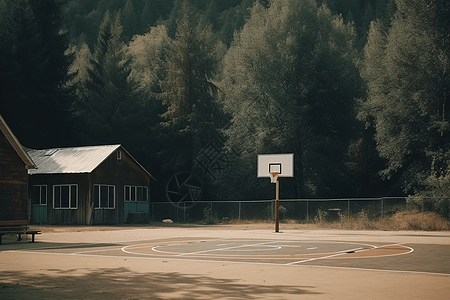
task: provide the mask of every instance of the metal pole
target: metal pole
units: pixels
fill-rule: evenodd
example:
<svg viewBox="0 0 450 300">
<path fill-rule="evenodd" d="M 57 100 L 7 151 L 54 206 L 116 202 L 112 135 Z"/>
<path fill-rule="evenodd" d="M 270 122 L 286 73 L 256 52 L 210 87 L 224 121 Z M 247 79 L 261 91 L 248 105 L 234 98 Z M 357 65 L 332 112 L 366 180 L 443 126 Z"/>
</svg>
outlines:
<svg viewBox="0 0 450 300">
<path fill-rule="evenodd" d="M 241 201 L 239 201 L 238 204 L 239 204 L 238 209 L 238 220 L 242 219 L 241 218 Z"/>
<path fill-rule="evenodd" d="M 307 207 L 307 222 L 309 222 L 309 201 L 308 200 L 306 201 Z"/>
<path fill-rule="evenodd" d="M 347 199 L 348 203 L 347 212 L 347 216 L 349 219 L 350 215 L 350 199 Z"/>
<path fill-rule="evenodd" d="M 277 178 L 276 185 L 276 193 L 275 210 L 275 232 L 279 232 L 279 182 Z"/>
</svg>

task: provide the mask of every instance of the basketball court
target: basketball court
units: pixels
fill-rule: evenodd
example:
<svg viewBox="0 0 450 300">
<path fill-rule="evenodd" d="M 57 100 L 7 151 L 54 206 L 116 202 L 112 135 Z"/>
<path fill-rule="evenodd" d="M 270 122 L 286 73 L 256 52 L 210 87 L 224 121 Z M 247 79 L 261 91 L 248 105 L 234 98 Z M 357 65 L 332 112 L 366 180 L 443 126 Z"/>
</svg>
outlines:
<svg viewBox="0 0 450 300">
<path fill-rule="evenodd" d="M 36 243 L 5 243 L 0 250 L 0 284 L 3 299 L 32 299 L 55 298 L 78 299 L 300 299 L 368 299 L 449 299 L 450 287 L 450 232 L 399 232 L 320 230 L 282 230 L 278 233 L 268 230 L 223 230 L 218 228 L 167 228 L 59 233 L 48 233 L 38 237 Z"/>
<path fill-rule="evenodd" d="M 315 261 L 326 260 L 387 257 L 412 253 L 414 249 L 408 246 L 395 244 L 391 245 L 379 244 L 379 245 L 359 243 L 320 241 L 310 242 L 306 241 L 284 240 L 216 238 L 207 238 L 185 237 L 183 238 L 171 238 L 152 241 L 147 241 L 125 246 L 106 246 L 99 249 L 81 248 L 72 249 L 63 247 L 59 249 L 44 249 L 38 251 L 50 251 L 50 253 L 68 253 L 82 255 L 104 255 L 122 257 L 134 257 L 160 259 L 192 260 L 258 263 L 262 264 L 295 265 L 307 264 Z M 332 265 L 331 261 L 326 265 Z"/>
<path fill-rule="evenodd" d="M 191 228 L 152 228 L 117 230 L 44 233 L 33 243 L 6 243 L 0 246 L 0 294 L 2 300 L 19 299 L 212 299 L 377 299 L 450 299 L 450 232 L 403 232 L 288 229 L 286 224 L 280 226 L 278 217 L 279 187 L 278 178 L 293 177 L 293 154 L 269 155 L 258 155 L 258 177 L 270 177 L 270 182 L 275 184 L 275 230 L 227 226 L 202 226 Z"/>
</svg>

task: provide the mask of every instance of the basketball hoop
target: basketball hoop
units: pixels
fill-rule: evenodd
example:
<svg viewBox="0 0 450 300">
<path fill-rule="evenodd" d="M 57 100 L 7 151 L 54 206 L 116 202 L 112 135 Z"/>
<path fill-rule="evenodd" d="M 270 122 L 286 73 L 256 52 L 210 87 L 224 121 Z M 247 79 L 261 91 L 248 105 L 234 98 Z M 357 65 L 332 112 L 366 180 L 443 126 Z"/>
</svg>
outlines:
<svg viewBox="0 0 450 300">
<path fill-rule="evenodd" d="M 276 183 L 277 181 L 277 177 L 278 179 L 279 172 L 269 172 L 270 177 L 271 179 L 271 183 Z"/>
</svg>

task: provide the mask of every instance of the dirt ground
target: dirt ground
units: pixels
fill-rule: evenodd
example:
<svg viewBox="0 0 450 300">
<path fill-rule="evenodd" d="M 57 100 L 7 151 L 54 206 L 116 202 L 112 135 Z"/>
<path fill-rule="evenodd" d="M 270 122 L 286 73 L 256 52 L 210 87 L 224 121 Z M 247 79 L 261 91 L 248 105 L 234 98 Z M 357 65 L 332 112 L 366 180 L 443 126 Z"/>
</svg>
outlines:
<svg viewBox="0 0 450 300">
<path fill-rule="evenodd" d="M 398 243 L 421 246 L 435 245 L 441 249 L 450 245 L 450 232 L 408 232 L 325 230 L 309 225 L 280 223 L 280 233 L 274 233 L 274 223 L 249 223 L 218 225 L 166 224 L 159 223 L 146 225 L 94 226 L 32 226 L 42 232 L 33 244 L 26 240 L 19 243 L 9 240 L 0 246 L 0 300 L 32 299 L 43 299 L 209 299 L 370 299 L 449 299 L 450 289 L 450 275 L 421 272 L 395 271 L 346 267 L 334 267 L 306 265 L 294 266 L 279 264 L 222 260 L 194 260 L 156 257 L 108 255 L 106 250 L 132 245 L 171 238 L 195 237 L 214 239 L 264 239 L 326 241 L 359 241 L 390 244 Z M 407 258 L 400 256 L 395 260 L 400 263 Z M 443 264 L 449 264 L 443 256 Z"/>
<path fill-rule="evenodd" d="M 72 225 L 68 226 L 60 225 L 35 225 L 31 226 L 30 230 L 39 230 L 43 233 L 72 232 L 99 231 L 113 231 L 122 230 L 145 229 L 176 228 L 184 228 L 201 229 L 201 228 L 213 230 L 275 230 L 275 226 L 274 223 L 254 222 L 244 222 L 229 224 L 209 225 L 187 224 L 167 224 L 159 222 L 147 224 L 134 224 L 112 225 L 96 225 L 92 226 L 82 225 Z M 313 224 L 280 223 L 280 229 L 287 230 L 310 229 L 308 230 L 321 229 Z"/>
</svg>

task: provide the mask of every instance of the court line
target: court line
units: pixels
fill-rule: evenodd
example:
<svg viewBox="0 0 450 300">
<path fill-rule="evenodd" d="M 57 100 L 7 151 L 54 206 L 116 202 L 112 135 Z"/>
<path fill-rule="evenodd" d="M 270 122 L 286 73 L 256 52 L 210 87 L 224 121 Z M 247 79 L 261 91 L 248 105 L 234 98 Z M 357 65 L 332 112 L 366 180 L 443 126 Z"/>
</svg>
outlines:
<svg viewBox="0 0 450 300">
<path fill-rule="evenodd" d="M 341 251 L 340 252 L 330 255 L 321 257 L 313 258 L 305 260 L 298 261 L 285 264 L 286 265 L 294 265 L 317 260 L 325 259 L 342 255 L 347 254 L 350 252 L 355 252 L 358 250 L 363 249 L 365 249 L 361 247 L 359 248 L 352 249 Z"/>
<path fill-rule="evenodd" d="M 212 249 L 194 252 L 188 253 L 182 253 L 175 256 L 178 256 L 193 255 L 203 253 L 218 251 L 222 251 L 227 250 L 240 248 L 247 247 L 251 247 L 263 245 L 266 245 L 279 242 L 280 241 L 270 241 L 272 242 L 268 242 L 253 244 L 245 244 L 236 246 L 221 248 Z"/>
<path fill-rule="evenodd" d="M 308 262 L 330 258 L 348 254 L 348 252 L 360 252 L 392 246 L 400 246 L 411 249 L 409 252 L 386 255 L 381 255 L 385 257 L 408 254 L 414 251 L 414 249 L 410 247 L 402 245 L 403 243 L 398 243 L 394 244 L 391 244 L 379 246 L 370 245 L 373 249 L 365 249 L 362 247 L 340 251 L 331 255 L 292 262 L 286 264 L 268 263 L 262 263 L 260 264 L 280 265 L 293 266 Z M 180 256 L 193 255 L 202 253 L 249 247 L 272 244 L 280 242 L 281 243 L 286 243 L 286 240 L 274 240 L 266 242 L 253 244 L 246 244 L 230 247 L 212 249 L 188 253 L 182 253 L 174 256 L 182 257 Z M 133 247 L 133 245 L 129 245 L 121 248 L 115 248 L 116 246 L 112 245 L 110 246 L 105 246 L 109 249 L 99 249 L 67 253 L 62 254 L 65 255 L 81 255 L 101 257 L 102 256 L 115 257 L 119 257 L 121 256 L 98 255 L 84 254 L 91 252 L 102 252 L 113 251 L 121 249 L 123 252 L 134 255 L 149 255 L 127 251 L 124 248 Z M 408 271 L 394 270 L 394 271 L 398 272 L 435 274 L 442 275 L 450 275 L 450 274 L 440 273 L 435 273 L 415 271 Z M 148 245 L 154 243 L 146 243 L 142 244 L 135 244 L 141 248 L 148 247 Z M 212 239 L 211 241 L 216 241 L 227 240 L 227 238 Z M 346 269 L 365 270 L 364 268 L 344 268 Z M 196 260 L 188 259 L 192 261 L 217 261 L 215 260 Z M 22 250 L 15 250 L 6 252 L 26 252 Z M 366 269 L 369 270 L 392 271 L 392 270 L 374 269 Z M 179 245 L 188 243 L 190 242 L 175 243 L 174 245 Z M 48 250 L 57 248 L 61 247 L 48 247 Z M 61 248 L 71 249 L 70 247 L 62 246 Z M 171 252 L 155 251 L 162 253 L 169 253 Z M 341 267 L 337 267 L 327 266 L 331 268 L 343 268 Z M 226 262 L 230 263 L 230 261 L 219 261 L 216 262 Z M 28 252 L 40 253 L 41 252 L 27 251 Z M 325 241 L 313 241 L 319 243 Z M 196 241 L 201 241 L 204 239 L 200 239 Z M 93 245 L 91 243 L 84 245 Z M 369 245 L 367 244 L 358 244 L 361 245 Z M 357 256 L 352 258 L 358 258 Z"/>
<path fill-rule="evenodd" d="M 155 250 L 154 248 L 161 246 L 174 245 L 180 245 L 187 244 L 191 243 L 195 241 L 199 241 L 201 242 L 205 240 L 205 238 L 200 238 L 195 240 L 189 241 L 176 241 L 172 244 L 168 241 L 162 241 L 159 243 L 165 243 L 165 245 L 158 245 L 151 248 L 156 252 L 170 254 L 180 254 L 176 252 L 163 251 Z M 132 252 L 125 249 L 132 247 L 133 249 L 146 248 L 150 245 L 154 245 L 156 243 L 152 242 L 149 242 L 149 243 L 130 245 L 122 247 L 121 250 L 126 253 L 136 255 L 151 255 L 153 254 L 148 254 Z M 227 240 L 227 238 L 218 238 L 216 239 L 211 239 L 206 241 L 218 241 Z"/>
<path fill-rule="evenodd" d="M 405 255 L 413 252 L 414 250 L 414 248 L 407 246 L 403 245 L 407 243 L 402 243 L 390 244 L 379 246 L 374 246 L 376 250 L 377 249 L 378 249 L 391 246 L 399 246 L 404 247 L 410 249 L 410 252 L 392 254 L 384 255 L 380 255 L 375 257 L 387 257 L 401 255 Z M 374 249 L 364 249 L 356 252 L 362 252 L 372 250 Z M 370 256 L 368 257 L 351 257 L 354 258 L 369 258 Z"/>
<path fill-rule="evenodd" d="M 164 258 L 160 257 L 134 256 L 103 255 L 87 254 L 76 254 L 80 256 L 93 257 L 98 257 L 128 259 L 135 259 L 158 260 L 164 259 L 167 260 L 200 262 L 209 263 L 218 263 L 241 264 L 261 265 L 284 266 L 288 267 L 315 268 L 340 269 L 346 270 L 363 271 L 388 272 L 389 273 L 406 273 L 424 275 L 429 275 L 446 276 L 450 277 L 450 274 L 445 273 L 441 273 L 420 271 L 396 270 L 369 268 L 345 267 L 331 266 L 309 265 L 289 265 L 277 263 L 255 262 L 248 261 L 244 262 L 223 260 L 198 259 L 182 258 L 168 257 Z M 28 254 L 30 253 L 34 254 L 55 255 L 64 255 L 68 256 L 73 255 L 68 253 L 61 253 L 29 251 L 25 250 L 6 250 L 2 252 L 12 252 Z"/>
<path fill-rule="evenodd" d="M 189 253 L 183 253 L 167 251 L 162 251 L 157 249 L 158 247 L 167 246 L 166 244 L 162 245 L 158 245 L 151 248 L 154 252 L 156 252 L 163 254 L 177 256 L 192 255 L 216 251 L 233 249 L 251 246 L 266 245 L 276 243 L 280 243 L 293 242 L 290 240 L 276 239 L 278 240 L 270 240 L 262 243 L 252 244 L 247 244 L 217 249 L 212 249 L 200 251 Z M 333 241 L 306 241 L 295 241 L 298 242 L 311 243 L 315 244 L 319 243 L 333 243 L 348 244 L 352 244 L 360 246 L 367 246 L 372 248 L 372 249 L 377 247 L 371 244 L 351 242 Z M 134 249 L 143 248 L 149 247 L 147 245 L 152 243 L 147 243 L 145 244 L 129 245 L 122 248 L 123 252 L 134 255 L 145 255 L 150 256 L 154 254 L 146 253 L 138 253 L 126 250 L 131 247 Z M 213 239 L 207 241 L 228 241 L 237 242 L 241 241 L 244 242 L 248 242 L 248 239 L 218 238 L 220 239 Z M 348 249 L 339 251 L 339 253 L 343 252 L 354 251 L 353 249 Z M 178 241 L 182 243 L 168 244 L 171 245 L 176 245 L 187 244 L 180 241 Z M 333 255 L 337 253 L 332 251 Z M 360 247 L 362 248 L 357 249 L 364 249 L 364 247 Z M 201 241 L 203 239 L 197 239 Z"/>
<path fill-rule="evenodd" d="M 385 257 L 401 255 L 405 255 L 413 252 L 414 250 L 412 247 L 401 245 L 406 243 L 397 243 L 395 244 L 391 244 L 379 246 L 373 246 L 375 247 L 371 249 L 367 249 L 361 248 L 342 251 L 339 253 L 327 256 L 309 259 L 295 262 L 288 263 L 285 265 L 294 265 L 312 261 L 330 258 L 333 257 L 340 256 L 346 254 L 351 251 L 358 252 L 358 253 L 371 250 L 383 248 L 391 246 L 401 246 L 407 248 L 411 249 L 410 250 L 409 252 L 400 253 L 385 255 L 380 255 L 376 257 Z M 352 259 L 355 258 L 371 258 L 369 257 L 352 257 Z"/>
</svg>

